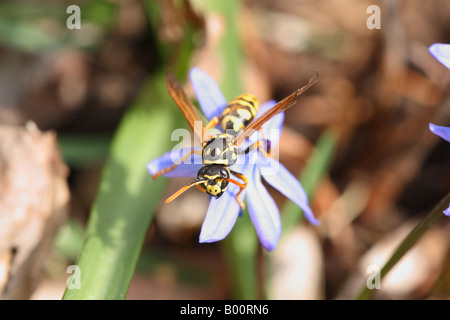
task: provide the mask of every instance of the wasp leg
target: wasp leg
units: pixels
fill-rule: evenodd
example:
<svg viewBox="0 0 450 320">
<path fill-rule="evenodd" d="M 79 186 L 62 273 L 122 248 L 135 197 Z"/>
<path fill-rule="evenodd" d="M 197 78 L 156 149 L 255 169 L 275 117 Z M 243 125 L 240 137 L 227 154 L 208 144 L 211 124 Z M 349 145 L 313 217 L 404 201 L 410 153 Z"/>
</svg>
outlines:
<svg viewBox="0 0 450 320">
<path fill-rule="evenodd" d="M 203 137 L 204 137 L 206 132 L 210 129 L 215 127 L 219 122 L 219 118 L 218 117 L 214 117 L 214 119 L 213 117 L 207 125 L 206 123 L 206 125 L 203 129 Z M 208 139 L 203 139 L 206 140 Z"/>
<path fill-rule="evenodd" d="M 243 190 L 247 187 L 248 181 L 248 180 L 243 174 L 230 170 L 230 174 L 231 173 L 236 176 L 244 182 L 243 184 L 236 181 L 232 179 L 226 179 L 226 181 L 230 182 L 240 187 L 240 189 L 238 193 L 237 193 L 235 197 L 242 210 L 245 208 L 245 205 L 240 201 L 239 196 Z"/>
<path fill-rule="evenodd" d="M 190 157 L 192 153 L 195 153 L 200 155 L 202 154 L 201 150 L 194 149 L 196 150 L 192 150 L 181 158 L 180 159 L 180 160 L 175 163 L 171 166 L 167 168 L 161 170 L 155 173 L 152 177 L 153 180 L 157 178 L 157 177 L 174 169 L 179 165 Z"/>
<path fill-rule="evenodd" d="M 264 139 L 259 140 L 255 143 L 246 149 L 242 151 L 238 152 L 241 154 L 247 154 L 253 150 L 258 149 L 263 155 L 267 157 L 271 157 L 271 141 L 267 139 L 263 138 Z"/>
</svg>

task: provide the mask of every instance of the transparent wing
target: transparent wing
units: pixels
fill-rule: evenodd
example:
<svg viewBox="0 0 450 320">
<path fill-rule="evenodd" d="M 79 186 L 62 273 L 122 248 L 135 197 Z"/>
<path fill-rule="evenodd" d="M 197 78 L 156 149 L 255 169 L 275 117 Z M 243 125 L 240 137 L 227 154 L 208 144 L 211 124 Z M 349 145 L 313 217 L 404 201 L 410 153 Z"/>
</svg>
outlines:
<svg viewBox="0 0 450 320">
<path fill-rule="evenodd" d="M 318 81 L 319 77 L 319 72 L 317 71 L 314 76 L 310 79 L 308 84 L 298 89 L 290 95 L 284 99 L 279 102 L 274 106 L 259 117 L 253 121 L 246 127 L 242 133 L 237 136 L 234 143 L 238 146 L 240 145 L 255 132 L 260 129 L 266 122 L 278 114 L 285 111 L 291 107 L 297 102 L 296 98 L 312 86 Z"/>
</svg>

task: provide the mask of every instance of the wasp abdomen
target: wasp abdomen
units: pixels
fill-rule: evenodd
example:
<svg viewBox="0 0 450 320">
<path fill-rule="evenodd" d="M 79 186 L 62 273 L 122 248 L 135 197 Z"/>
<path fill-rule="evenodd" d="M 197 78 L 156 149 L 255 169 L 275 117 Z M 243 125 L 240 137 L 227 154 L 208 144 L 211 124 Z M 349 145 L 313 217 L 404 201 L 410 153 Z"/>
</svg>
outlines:
<svg viewBox="0 0 450 320">
<path fill-rule="evenodd" d="M 246 125 L 252 121 L 255 116 L 257 112 L 259 107 L 259 103 L 257 99 L 254 95 L 250 94 L 242 94 L 237 97 L 230 102 L 226 107 L 222 113 L 221 118 L 221 124 L 223 130 L 230 134 L 237 135 L 240 131 L 244 129 Z"/>
</svg>

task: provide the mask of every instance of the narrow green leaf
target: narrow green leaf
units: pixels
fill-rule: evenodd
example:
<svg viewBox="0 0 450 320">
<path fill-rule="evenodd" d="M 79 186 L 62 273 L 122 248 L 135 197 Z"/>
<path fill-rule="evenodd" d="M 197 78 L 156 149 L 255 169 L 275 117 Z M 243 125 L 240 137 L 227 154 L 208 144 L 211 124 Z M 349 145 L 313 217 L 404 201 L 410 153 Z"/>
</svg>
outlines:
<svg viewBox="0 0 450 320">
<path fill-rule="evenodd" d="M 124 299 L 127 291 L 144 238 L 167 181 L 164 177 L 153 181 L 146 170 L 146 163 L 170 149 L 170 135 L 175 126 L 173 113 L 176 109 L 170 107 L 171 101 L 167 93 L 163 73 L 158 73 L 144 85 L 141 96 L 127 113 L 117 131 L 113 141 L 108 161 L 104 168 L 98 193 L 92 210 L 81 253 L 77 263 L 81 274 L 81 289 L 66 289 L 63 299 Z"/>
<path fill-rule="evenodd" d="M 58 140 L 62 155 L 66 164 L 72 167 L 80 168 L 90 166 L 95 166 L 104 163 L 105 159 L 107 158 L 111 143 L 112 136 L 106 135 L 68 134 L 58 134 Z"/>
<path fill-rule="evenodd" d="M 450 193 L 448 193 L 413 229 L 400 244 L 379 272 L 380 282 L 384 277 L 403 257 L 415 244 L 431 226 L 433 226 L 440 218 L 444 216 L 443 211 L 449 206 L 450 198 Z M 364 286 L 356 298 L 358 300 L 365 300 L 370 298 L 374 291 L 374 290 L 368 287 L 364 282 Z"/>
<path fill-rule="evenodd" d="M 211 0 L 208 2 L 210 14 L 211 13 L 219 14 L 225 23 L 224 29 L 224 33 L 219 41 L 217 55 L 222 64 L 221 69 L 224 73 L 222 81 L 220 85 L 222 91 L 226 99 L 230 100 L 242 92 L 242 82 L 241 80 L 244 54 L 238 27 L 236 20 L 240 13 L 241 1 L 233 0 L 221 1 Z"/>
<path fill-rule="evenodd" d="M 248 210 L 244 210 L 243 217 L 238 218 L 232 231 L 224 241 L 224 251 L 232 279 L 232 289 L 233 297 L 237 299 L 257 299 L 256 255 L 258 242 L 253 225 L 249 217 Z M 221 68 L 224 72 L 223 78 L 220 84 L 221 89 L 226 99 L 230 100 L 242 92 L 241 79 L 242 75 L 243 55 L 243 50 L 237 23 L 236 18 L 239 14 L 241 2 L 237 0 L 218 1 L 210 0 L 205 7 L 209 14 L 219 14 L 225 23 L 224 33 L 219 42 L 218 49 L 216 53 L 222 63 Z"/>
<path fill-rule="evenodd" d="M 316 187 L 321 180 L 328 171 L 332 161 L 334 158 L 335 149 L 338 141 L 338 135 L 334 130 L 330 129 L 323 133 L 317 142 L 314 150 L 308 161 L 308 162 L 299 179 L 308 197 L 311 198 Z M 282 213 L 282 217 L 283 233 L 288 232 L 298 221 L 302 219 L 301 209 L 290 200 L 284 207 Z"/>
<path fill-rule="evenodd" d="M 257 255 L 258 241 L 254 227 L 248 213 L 247 207 L 243 212 L 241 217 L 238 217 L 235 225 L 229 235 L 224 241 L 224 251 L 228 264 L 229 271 L 232 279 L 232 293 L 234 298 L 249 300 L 257 299 L 257 279 L 256 274 L 257 260 L 256 262 Z"/>
</svg>

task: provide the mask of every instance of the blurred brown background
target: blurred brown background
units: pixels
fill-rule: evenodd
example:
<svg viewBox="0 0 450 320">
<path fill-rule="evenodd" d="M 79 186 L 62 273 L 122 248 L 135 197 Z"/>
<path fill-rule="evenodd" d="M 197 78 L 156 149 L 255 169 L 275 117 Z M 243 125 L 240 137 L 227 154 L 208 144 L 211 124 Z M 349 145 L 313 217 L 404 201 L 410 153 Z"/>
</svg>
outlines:
<svg viewBox="0 0 450 320">
<path fill-rule="evenodd" d="M 279 1 L 247 0 L 236 17 L 245 51 L 245 64 L 242 69 L 243 85 L 262 101 L 272 98 L 280 100 L 305 83 L 319 68 L 321 80 L 296 107 L 288 110 L 280 146 L 280 160 L 295 176 L 301 172 L 321 134 L 330 127 L 340 137 L 329 173 L 316 190 L 310 205 L 322 223 L 318 228 L 303 224 L 282 240 L 272 256 L 272 275 L 268 297 L 274 299 L 352 299 L 369 275 L 367 266 L 381 265 L 391 251 L 414 225 L 450 190 L 450 145 L 429 131 L 427 123 L 450 126 L 450 72 L 428 53 L 428 47 L 435 42 L 450 43 L 450 4 L 447 0 L 427 3 L 418 0 L 400 1 L 330 0 L 324 1 L 288 0 Z M 26 134 L 38 134 L 26 125 L 28 121 L 34 122 L 38 130 L 55 132 L 58 136 L 63 156 L 68 154 L 74 136 L 98 143 L 88 155 L 88 164 L 73 156 L 72 161 L 65 159 L 67 171 L 48 170 L 48 162 L 41 165 L 50 177 L 63 175 L 70 195 L 64 205 L 64 213 L 56 213 L 54 208 L 47 209 L 55 216 L 51 233 L 57 233 L 64 220 L 85 224 L 96 192 L 100 173 L 108 149 L 110 138 L 146 76 L 158 66 L 158 58 L 154 54 L 156 41 L 174 44 L 184 35 L 180 21 L 190 21 L 201 33 L 192 63 L 219 80 L 222 71 L 213 50 L 217 38 L 224 29 L 217 17 L 204 16 L 197 8 L 200 1 L 182 1 L 184 10 L 170 1 L 159 1 L 161 20 L 157 39 L 150 36 L 143 3 L 137 0 L 106 1 L 118 8 L 113 21 L 106 27 L 99 22 L 83 22 L 82 30 L 69 32 L 78 46 L 54 50 L 11 43 L 5 33 L 6 18 L 1 20 L 0 67 L 0 127 L 16 126 Z M 176 212 L 161 206 L 145 243 L 159 257 L 151 263 L 142 258 L 128 294 L 128 299 L 229 299 L 230 291 L 224 259 L 217 244 L 198 245 L 198 235 L 208 201 L 203 194 L 192 192 L 180 199 Z M 446 299 L 450 297 L 449 228 L 448 218 L 442 218 L 421 240 L 382 284 L 375 297 L 383 299 Z M 74 258 L 46 245 L 42 254 L 47 258 L 37 263 L 44 273 L 37 275 L 33 299 L 60 298 L 67 278 L 64 267 Z M 50 1 L 40 1 L 42 8 L 35 12 L 21 11 L 35 18 L 24 21 L 45 31 L 51 41 L 67 31 L 60 21 L 65 21 L 67 0 L 55 5 Z M 369 29 L 367 8 L 374 4 L 381 8 L 381 29 Z M 19 266 L 12 263 L 15 253 L 4 249 L 0 262 L 18 275 Z M 3 178 L 5 172 L 1 170 L 0 188 L 3 197 L 18 177 Z M 10 168 L 12 152 L 1 152 L 0 169 Z M 10 1 L 7 7 L 35 8 L 31 1 Z M 4 236 L 16 250 L 30 241 Z M 185 179 L 171 181 L 167 194 L 185 184 Z M 46 10 L 58 11 L 63 20 L 43 14 Z M 286 198 L 271 190 L 280 207 Z M 41 206 L 37 205 L 26 207 L 30 216 Z M 17 202 L 24 201 L 17 195 L 9 195 Z M 53 183 L 45 193 L 56 192 Z M 24 225 L 36 223 L 23 217 Z M 205 270 L 205 275 L 196 275 L 196 270 Z M 29 289 L 20 297 L 27 297 L 33 290 Z M 0 282 L 7 283 L 7 271 Z M 18 32 L 26 27 L 12 26 Z M 191 207 L 200 208 L 193 214 Z"/>
</svg>

